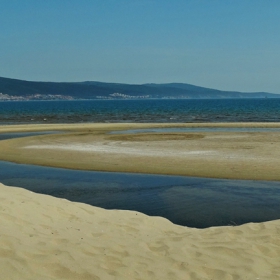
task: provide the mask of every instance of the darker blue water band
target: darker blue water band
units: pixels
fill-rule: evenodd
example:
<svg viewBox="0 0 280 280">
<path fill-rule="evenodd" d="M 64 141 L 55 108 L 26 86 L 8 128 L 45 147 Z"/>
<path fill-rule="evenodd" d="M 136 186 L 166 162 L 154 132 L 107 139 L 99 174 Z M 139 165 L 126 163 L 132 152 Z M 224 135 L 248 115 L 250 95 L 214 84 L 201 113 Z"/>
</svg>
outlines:
<svg viewBox="0 0 280 280">
<path fill-rule="evenodd" d="M 213 226 L 238 225 L 250 222 L 259 222 L 280 219 L 280 182 L 229 180 L 157 175 L 136 174 L 101 172 L 81 171 L 17 164 L 0 161 L 0 181 L 6 185 L 22 187 L 35 192 L 68 199 L 72 201 L 81 202 L 108 209 L 114 209 L 135 210 L 151 216 L 162 216 L 177 224 L 190 227 L 203 228 Z"/>
<path fill-rule="evenodd" d="M 0 102 L 0 124 L 10 124 L 23 123 L 27 124 L 42 123 L 59 123 L 110 122 L 140 122 L 149 123 L 153 122 L 162 123 L 180 123 L 189 122 L 193 123 L 208 122 L 280 122 L 280 98 L 278 99 L 201 99 L 166 100 L 162 99 L 154 100 L 87 100 L 65 101 L 34 101 L 22 102 L 18 101 L 8 102 Z"/>
<path fill-rule="evenodd" d="M 19 132 L 4 133 L 0 133 L 0 141 L 3 140 L 11 139 L 15 138 L 19 138 L 33 136 L 43 135 L 52 134 L 60 134 L 65 132 L 59 131 L 41 131 L 39 132 Z"/>
</svg>

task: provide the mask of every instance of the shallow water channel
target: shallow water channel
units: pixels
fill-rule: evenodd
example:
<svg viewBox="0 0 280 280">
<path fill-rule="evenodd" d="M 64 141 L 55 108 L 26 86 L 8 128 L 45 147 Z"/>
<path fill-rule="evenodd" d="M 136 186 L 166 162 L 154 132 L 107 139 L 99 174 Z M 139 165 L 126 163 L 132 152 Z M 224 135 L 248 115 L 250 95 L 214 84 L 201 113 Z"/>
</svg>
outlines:
<svg viewBox="0 0 280 280">
<path fill-rule="evenodd" d="M 46 194 L 109 209 L 116 209 L 135 210 L 153 216 L 162 216 L 177 224 L 192 227 L 203 228 L 212 226 L 237 225 L 249 222 L 261 222 L 280 218 L 280 182 L 250 181 L 195 178 L 179 176 L 171 176 L 136 174 L 83 171 L 79 171 L 9 163 L 0 161 L 0 181 L 6 185 L 22 187 L 38 193 Z"/>
</svg>

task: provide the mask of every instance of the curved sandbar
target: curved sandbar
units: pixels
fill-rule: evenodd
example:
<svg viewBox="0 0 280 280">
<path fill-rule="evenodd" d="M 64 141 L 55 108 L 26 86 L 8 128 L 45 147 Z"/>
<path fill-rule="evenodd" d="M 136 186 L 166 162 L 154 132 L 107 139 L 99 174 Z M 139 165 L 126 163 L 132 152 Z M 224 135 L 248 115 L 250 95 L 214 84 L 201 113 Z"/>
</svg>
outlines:
<svg viewBox="0 0 280 280">
<path fill-rule="evenodd" d="M 128 124 L 124 123 L 118 124 L 104 124 L 18 125 L 0 127 L 0 132 L 14 132 L 55 130 L 64 131 L 64 134 L 44 135 L 0 141 L 0 159 L 14 162 L 87 170 L 125 172 L 135 172 L 159 174 L 185 175 L 190 176 L 220 178 L 266 180 L 280 180 L 280 132 L 196 132 L 121 134 L 107 134 L 111 131 L 142 128 L 187 127 L 239 127 L 280 128 L 280 123 L 248 123 L 164 124 Z"/>
</svg>

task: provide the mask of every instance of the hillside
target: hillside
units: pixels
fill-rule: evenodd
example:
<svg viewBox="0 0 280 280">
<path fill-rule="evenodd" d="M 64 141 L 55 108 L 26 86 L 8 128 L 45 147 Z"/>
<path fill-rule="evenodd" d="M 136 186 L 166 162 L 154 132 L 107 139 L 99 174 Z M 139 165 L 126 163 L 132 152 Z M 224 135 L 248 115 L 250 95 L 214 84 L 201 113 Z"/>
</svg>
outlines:
<svg viewBox="0 0 280 280">
<path fill-rule="evenodd" d="M 82 82 L 34 82 L 0 77 L 0 100 L 36 100 L 64 99 L 68 100 L 73 99 L 119 99 L 142 98 L 183 98 L 198 99 L 237 98 L 278 98 L 280 95 L 263 92 L 257 92 L 247 93 L 241 92 L 223 91 L 186 84 L 180 83 L 156 84 L 144 84 L 138 85 L 114 83 L 107 83 L 90 81 Z"/>
</svg>

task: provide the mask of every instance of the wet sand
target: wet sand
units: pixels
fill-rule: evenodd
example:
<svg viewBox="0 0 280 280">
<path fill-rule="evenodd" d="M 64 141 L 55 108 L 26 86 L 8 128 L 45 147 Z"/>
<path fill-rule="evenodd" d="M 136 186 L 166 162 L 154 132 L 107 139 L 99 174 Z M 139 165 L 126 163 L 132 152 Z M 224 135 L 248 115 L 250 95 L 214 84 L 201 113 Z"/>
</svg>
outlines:
<svg viewBox="0 0 280 280">
<path fill-rule="evenodd" d="M 239 127 L 280 128 L 280 123 L 226 123 L 210 124 L 82 124 L 68 125 L 64 124 L 58 125 L 24 125 L 0 127 L 0 132 L 19 132 L 48 130 L 53 131 L 57 130 L 66 133 L 36 136 L 0 141 L 0 159 L 14 162 L 75 169 L 103 171 L 128 172 L 179 175 L 201 177 L 235 179 L 268 180 L 280 180 L 280 132 L 199 132 L 116 134 L 107 134 L 112 131 L 143 128 L 186 127 Z"/>
</svg>

